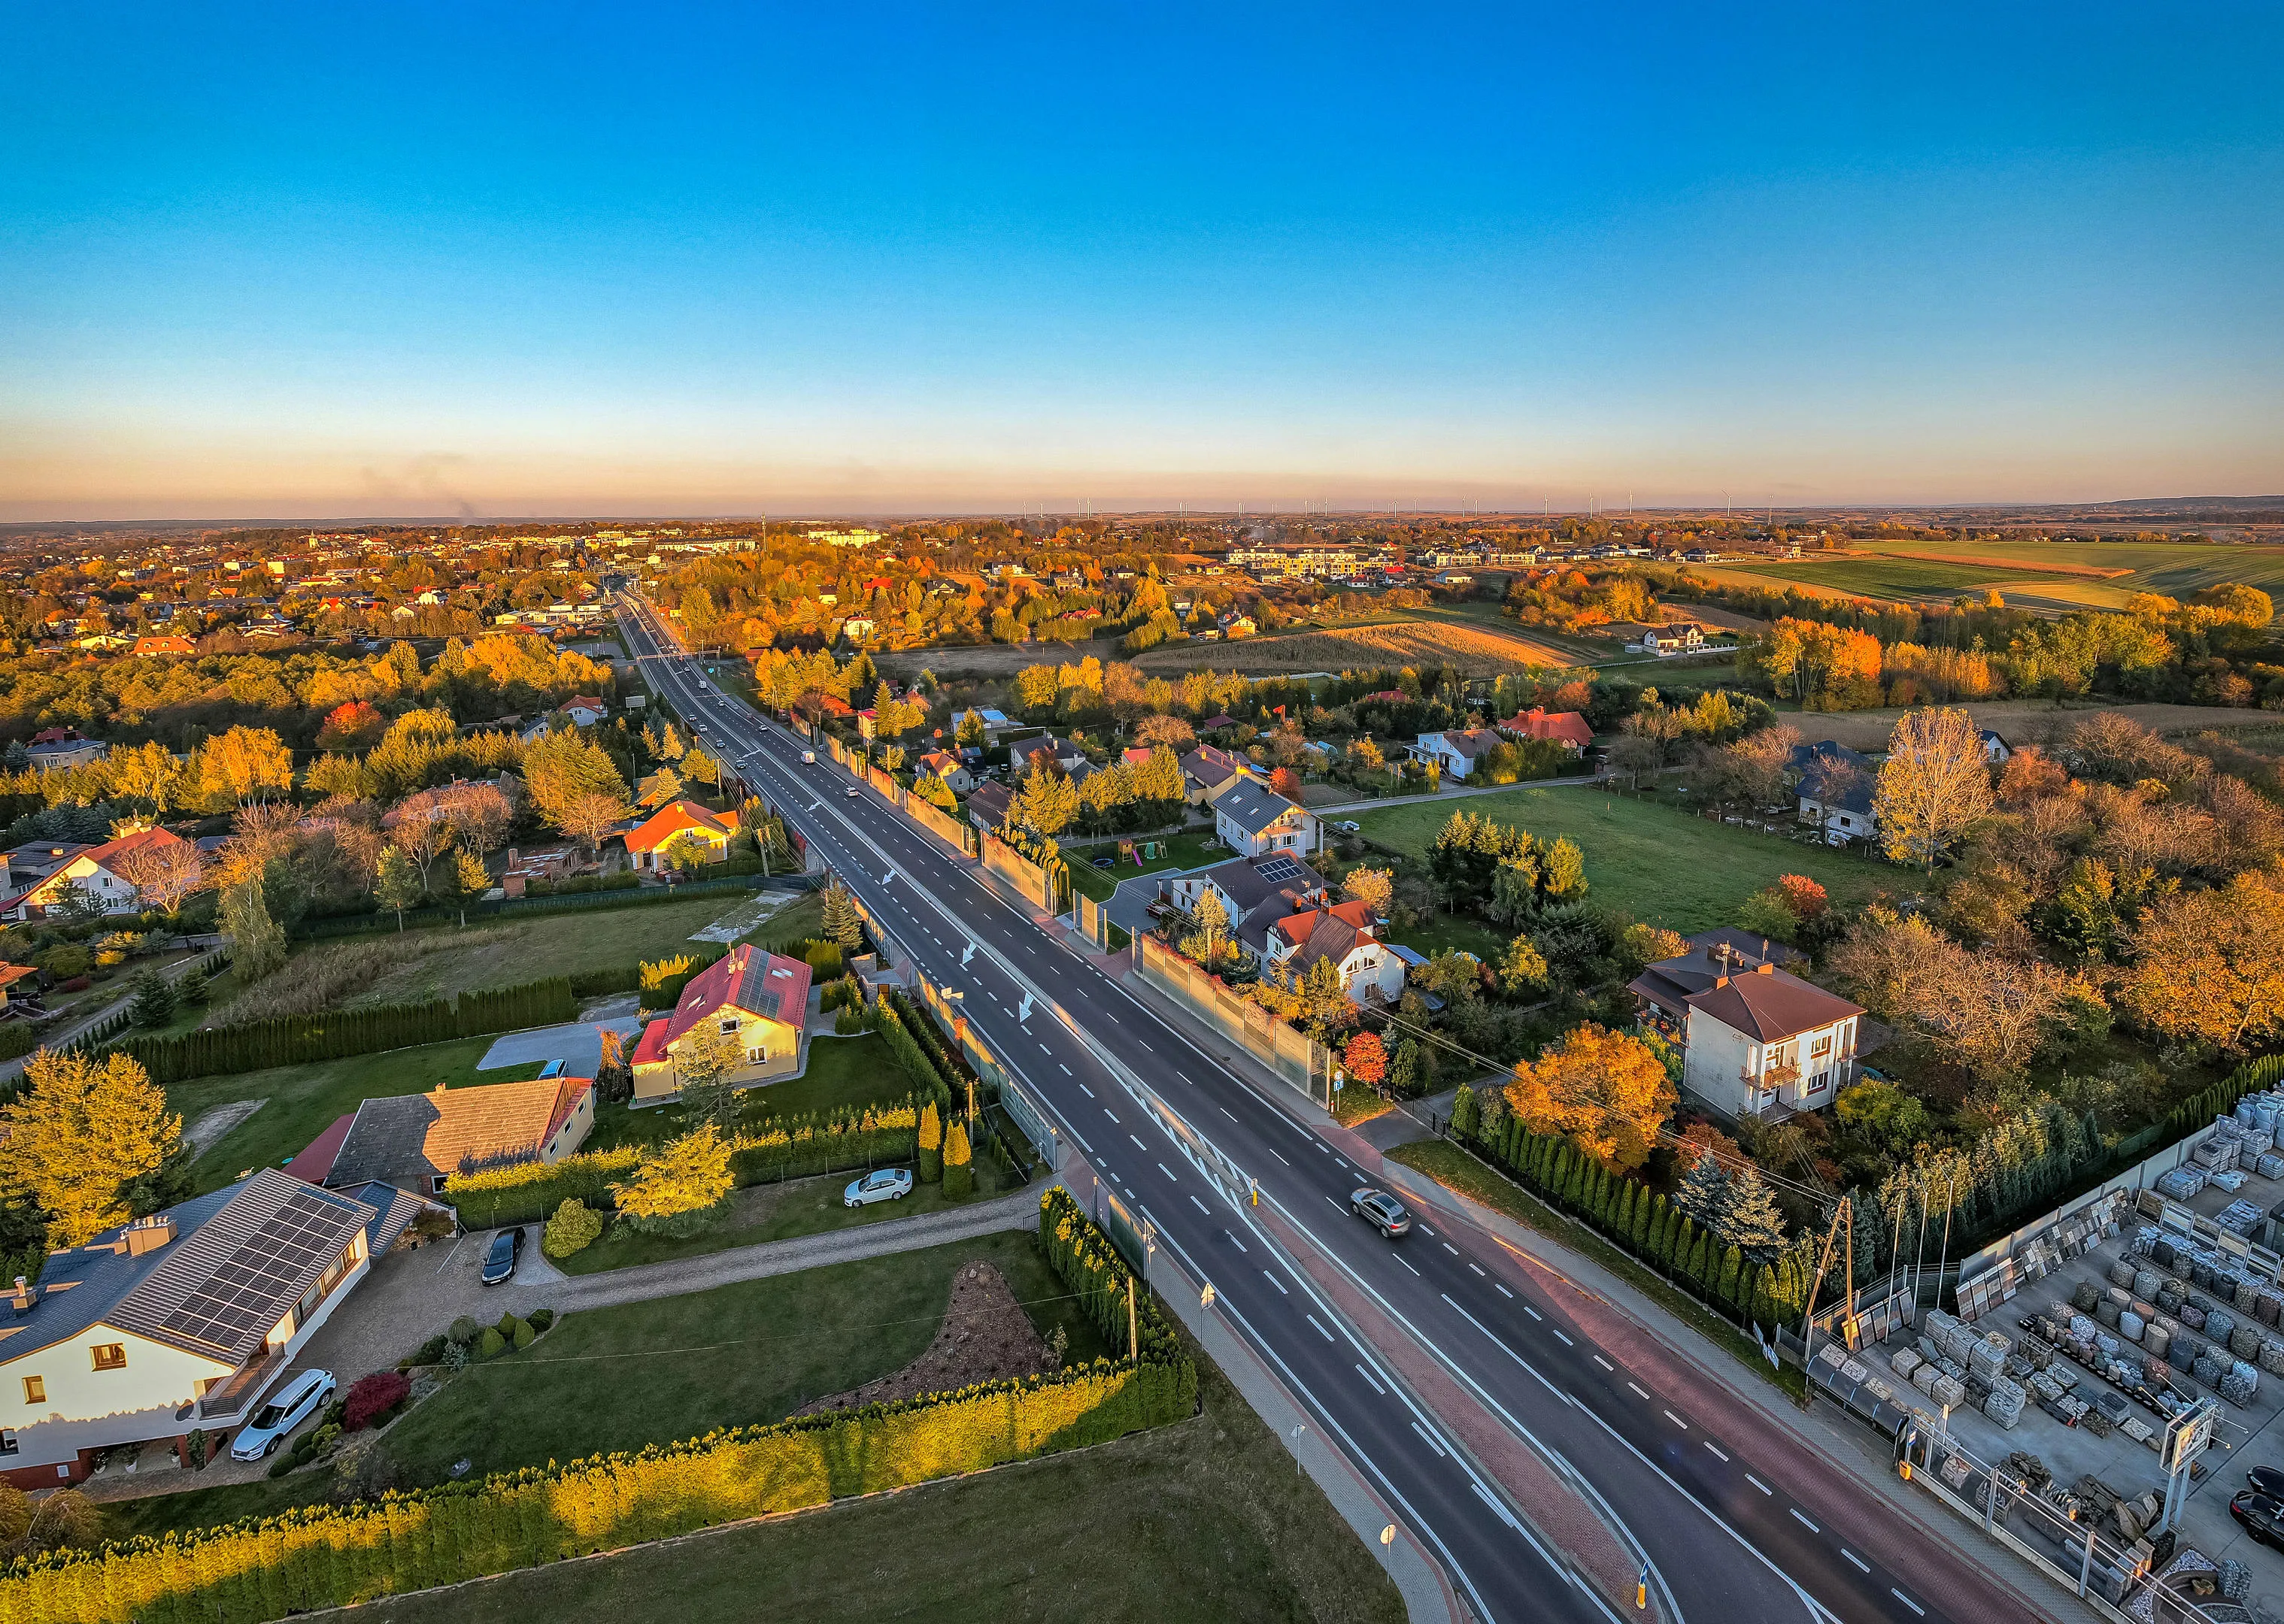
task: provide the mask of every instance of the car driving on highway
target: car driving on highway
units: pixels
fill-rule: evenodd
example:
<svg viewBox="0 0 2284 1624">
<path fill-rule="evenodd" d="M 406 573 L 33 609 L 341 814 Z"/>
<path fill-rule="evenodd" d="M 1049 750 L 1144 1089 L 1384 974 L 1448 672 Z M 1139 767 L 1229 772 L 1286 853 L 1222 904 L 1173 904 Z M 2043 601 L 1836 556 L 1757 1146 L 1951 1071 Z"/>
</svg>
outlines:
<svg viewBox="0 0 2284 1624">
<path fill-rule="evenodd" d="M 1355 1213 L 1374 1225 L 1387 1238 L 1392 1238 L 1409 1232 L 1412 1223 L 1408 1211 L 1401 1202 L 1390 1193 L 1373 1187 L 1362 1187 L 1352 1192 L 1350 1206 Z"/>
</svg>

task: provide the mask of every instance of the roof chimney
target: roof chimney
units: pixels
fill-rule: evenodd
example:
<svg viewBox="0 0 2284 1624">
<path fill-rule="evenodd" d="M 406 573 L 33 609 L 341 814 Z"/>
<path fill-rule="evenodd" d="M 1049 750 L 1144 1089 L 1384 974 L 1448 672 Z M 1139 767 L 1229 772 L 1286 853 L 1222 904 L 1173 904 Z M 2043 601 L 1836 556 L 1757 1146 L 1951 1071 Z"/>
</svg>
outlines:
<svg viewBox="0 0 2284 1624">
<path fill-rule="evenodd" d="M 19 1275 L 14 1277 L 14 1284 L 9 1299 L 15 1313 L 20 1316 L 27 1313 L 38 1300 L 38 1293 L 30 1285 L 27 1277 Z"/>
<path fill-rule="evenodd" d="M 1755 973 L 1764 975 L 1772 975 L 1775 968 L 1772 963 L 1764 961 L 1755 965 Z"/>
<path fill-rule="evenodd" d="M 176 1238 L 176 1227 L 174 1219 L 162 1214 L 151 1215 L 136 1221 L 129 1225 L 125 1232 L 129 1256 L 140 1256 L 165 1246 Z"/>
</svg>

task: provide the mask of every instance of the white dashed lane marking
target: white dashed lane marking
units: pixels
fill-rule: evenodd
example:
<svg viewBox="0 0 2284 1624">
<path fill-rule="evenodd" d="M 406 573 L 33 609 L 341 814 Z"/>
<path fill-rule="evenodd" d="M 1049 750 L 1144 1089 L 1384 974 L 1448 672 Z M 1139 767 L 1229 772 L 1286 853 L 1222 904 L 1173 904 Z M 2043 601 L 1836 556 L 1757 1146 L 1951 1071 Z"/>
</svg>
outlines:
<svg viewBox="0 0 2284 1624">
<path fill-rule="evenodd" d="M 1717 1458 L 1725 1463 L 1731 1458 L 1721 1449 L 1709 1441 L 1704 1446 Z"/>
<path fill-rule="evenodd" d="M 1289 1295 L 1289 1292 L 1272 1272 L 1263 1269 L 1263 1273 L 1265 1277 L 1279 1291 L 1280 1294 Z"/>
<path fill-rule="evenodd" d="M 1376 1394 L 1385 1396 L 1386 1390 L 1374 1379 L 1366 1369 L 1359 1363 L 1354 1366 L 1357 1372 Z"/>
<path fill-rule="evenodd" d="M 1891 1593 L 1915 1614 L 1921 1617 L 1925 1616 L 1925 1609 L 1898 1589 L 1891 1588 Z"/>
<path fill-rule="evenodd" d="M 1842 1546 L 1841 1555 L 1862 1572 L 1869 1573 L 1870 1566 L 1853 1552 Z"/>
<path fill-rule="evenodd" d="M 1651 1396 L 1647 1391 L 1636 1383 L 1630 1381 L 1627 1384 L 1628 1387 L 1642 1399 L 1648 1400 Z"/>
<path fill-rule="evenodd" d="M 1747 1476 L 1749 1483 L 1765 1495 L 1772 1495 L 1772 1491 L 1764 1483 L 1752 1474 L 1748 1472 Z"/>
<path fill-rule="evenodd" d="M 1796 1508 L 1789 1508 L 1791 1516 L 1812 1533 L 1819 1533 L 1820 1529 L 1817 1524 L 1812 1521 Z"/>
<path fill-rule="evenodd" d="M 1685 1430 L 1688 1430 L 1688 1424 L 1669 1409 L 1662 1411 L 1666 1418 Z"/>
<path fill-rule="evenodd" d="M 1313 1315 L 1306 1316 L 1309 1324 L 1329 1342 L 1336 1341 L 1333 1334 L 1316 1320 Z"/>
<path fill-rule="evenodd" d="M 1600 1365 L 1607 1371 L 1615 1372 L 1615 1367 L 1605 1358 L 1598 1354 L 1592 1356 L 1593 1362 Z"/>
<path fill-rule="evenodd" d="M 1498 1291 L 1500 1294 L 1512 1300 L 1514 1294 L 1503 1285 L 1494 1282 L 1494 1289 Z"/>
</svg>

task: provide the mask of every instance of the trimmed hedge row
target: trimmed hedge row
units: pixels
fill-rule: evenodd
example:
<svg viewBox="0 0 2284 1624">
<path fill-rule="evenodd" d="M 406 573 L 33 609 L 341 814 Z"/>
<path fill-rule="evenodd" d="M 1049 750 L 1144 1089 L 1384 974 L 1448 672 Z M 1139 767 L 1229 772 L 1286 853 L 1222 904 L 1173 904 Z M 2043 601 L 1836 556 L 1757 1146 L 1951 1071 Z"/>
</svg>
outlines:
<svg viewBox="0 0 2284 1624">
<path fill-rule="evenodd" d="M 1491 1138 L 1474 1133 L 1455 1108 L 1452 1135 L 1546 1202 L 1573 1214 L 1623 1249 L 1702 1299 L 1740 1320 L 1771 1326 L 1798 1321 L 1803 1312 L 1813 1270 L 1798 1249 L 1788 1250 L 1770 1263 L 1755 1263 L 1697 1225 L 1663 1196 L 1631 1177 L 1611 1172 L 1562 1136 L 1538 1135 L 1514 1117 Z"/>
<path fill-rule="evenodd" d="M 915 1031 L 885 991 L 874 1004 L 878 1028 L 901 1067 L 919 1089 L 926 1089 L 936 1099 L 940 1110 L 948 1110 L 951 1097 L 950 1082 L 938 1070 L 916 1038 Z"/>
<path fill-rule="evenodd" d="M 153 1081 L 164 1086 L 200 1076 L 250 1072 L 575 1020 L 578 1006 L 568 978 L 556 977 L 517 986 L 464 993 L 460 997 L 275 1018 L 168 1035 L 131 1037 L 105 1050 L 128 1054 L 141 1063 Z"/>
<path fill-rule="evenodd" d="M 731 1142 L 731 1169 L 739 1187 L 912 1159 L 916 1152 L 919 1105 L 911 1099 L 853 1115 L 802 1116 L 775 1120 L 761 1130 L 740 1133 Z M 527 1162 L 450 1175 L 442 1198 L 459 1211 L 464 1227 L 473 1229 L 543 1221 L 570 1198 L 605 1210 L 614 1206 L 611 1185 L 626 1181 L 640 1160 L 640 1147 L 626 1146 L 567 1156 L 553 1163 Z"/>
<path fill-rule="evenodd" d="M 1106 1232 L 1091 1221 L 1064 1186 L 1054 1185 L 1043 1191 L 1036 1238 L 1041 1253 L 1114 1347 L 1127 1345 L 1129 1292 L 1132 1289 L 1137 1337 L 1142 1363 L 1174 1363 L 1191 1369 L 1172 1323 L 1151 1291 L 1136 1281 Z"/>
<path fill-rule="evenodd" d="M 667 1538 L 726 1522 L 810 1507 L 1107 1441 L 1187 1417 L 1195 1409 L 1195 1370 L 1189 1362 L 1097 1363 L 1047 1377 L 992 1383 L 895 1403 L 716 1433 L 633 1455 L 611 1455 L 337 1507 L 314 1506 L 274 1518 L 18 1560 L 0 1575 L 0 1620 L 8 1624 L 252 1624 Z"/>
</svg>

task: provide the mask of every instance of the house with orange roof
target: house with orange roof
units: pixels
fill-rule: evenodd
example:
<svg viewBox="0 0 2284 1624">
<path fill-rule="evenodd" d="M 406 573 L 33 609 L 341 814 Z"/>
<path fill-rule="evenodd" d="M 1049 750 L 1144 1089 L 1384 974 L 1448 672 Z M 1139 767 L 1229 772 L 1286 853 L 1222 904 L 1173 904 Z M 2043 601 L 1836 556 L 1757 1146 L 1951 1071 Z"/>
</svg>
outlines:
<svg viewBox="0 0 2284 1624">
<path fill-rule="evenodd" d="M 665 805 L 623 837 L 633 867 L 657 870 L 670 866 L 661 860 L 661 851 L 679 835 L 688 834 L 705 850 L 708 863 L 725 860 L 735 825 L 728 819 L 688 799 L 678 799 Z"/>
<path fill-rule="evenodd" d="M 0 915 L 17 921 L 39 917 L 61 905 L 74 886 L 79 894 L 92 900 L 105 915 L 137 913 L 143 907 L 139 886 L 129 875 L 137 853 L 189 847 L 189 843 L 165 829 L 154 828 L 134 832 L 80 852 L 27 889 L 0 902 Z"/>
<path fill-rule="evenodd" d="M 1592 744 L 1593 730 L 1581 712 L 1550 713 L 1537 706 L 1497 724 L 1500 730 L 1530 739 L 1548 739 L 1565 744 L 1573 753 L 1582 753 Z"/>
<path fill-rule="evenodd" d="M 1379 922 L 1365 902 L 1351 901 L 1334 904 L 1324 903 L 1274 921 L 1266 930 L 1265 967 L 1304 976 L 1318 959 L 1328 959 L 1337 966 L 1351 1002 L 1392 1004 L 1402 995 L 1406 964 L 1378 934 Z"/>
<path fill-rule="evenodd" d="M 804 1032 L 810 987 L 810 969 L 806 964 L 741 944 L 686 985 L 674 1011 L 650 1021 L 631 1058 L 634 1106 L 665 1104 L 679 1097 L 684 1079 L 677 1060 L 703 1033 L 732 1037 L 742 1059 L 726 1076 L 739 1089 L 799 1074 L 804 1062 Z"/>
</svg>

